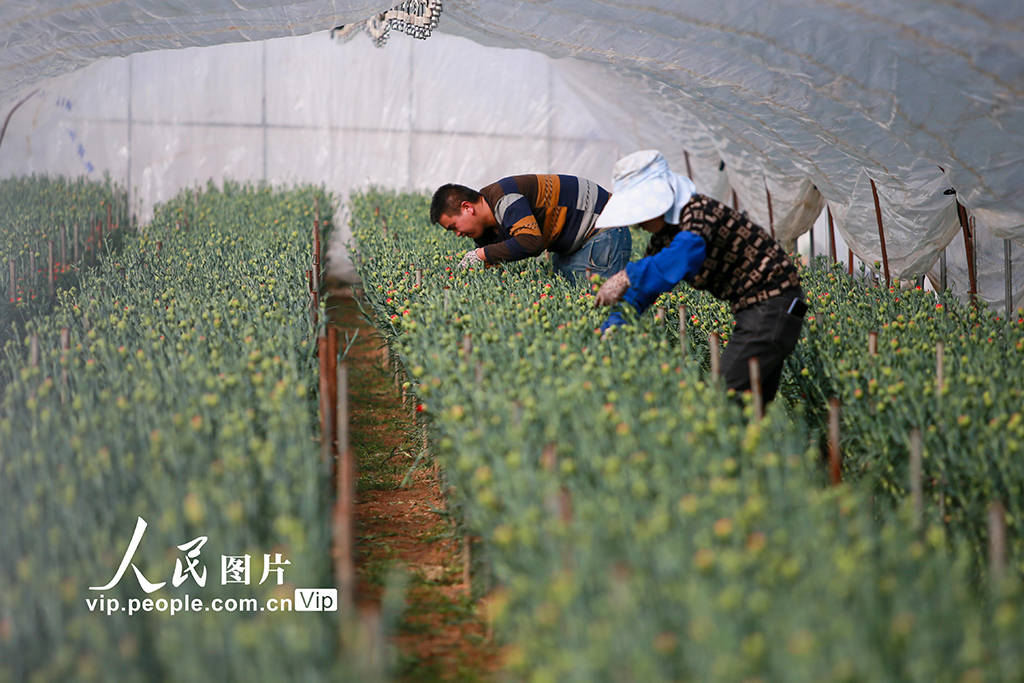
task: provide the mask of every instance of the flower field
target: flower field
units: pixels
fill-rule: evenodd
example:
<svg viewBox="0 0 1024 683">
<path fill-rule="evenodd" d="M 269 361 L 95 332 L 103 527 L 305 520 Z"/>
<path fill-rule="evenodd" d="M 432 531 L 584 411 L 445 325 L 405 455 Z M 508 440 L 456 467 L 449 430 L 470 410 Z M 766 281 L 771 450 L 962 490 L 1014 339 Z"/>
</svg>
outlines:
<svg viewBox="0 0 1024 683">
<path fill-rule="evenodd" d="M 663 298 L 664 323 L 649 314 L 602 340 L 595 332 L 605 313 L 594 309 L 589 288 L 562 283 L 540 259 L 481 271 L 454 271 L 466 244 L 427 222 L 428 197 L 372 191 L 351 200 L 358 267 L 380 329 L 401 361 L 449 483 L 449 506 L 460 515 L 466 536 L 481 537 L 476 585 L 491 589 L 485 603 L 515 676 L 538 683 L 560 681 L 1019 681 L 1024 675 L 1019 517 L 1022 468 L 1012 455 L 1021 438 L 1022 326 L 924 293 L 874 290 L 821 263 L 803 272 L 812 309 L 778 400 L 761 420 L 725 396 L 708 375 L 708 332 L 728 337 L 730 316 L 723 306 L 685 288 Z M 821 452 L 825 400 L 841 398 L 845 485 L 827 487 Z M 997 501 L 1006 511 L 1008 567 L 989 559 L 989 526 Z M 909 491 L 917 486 L 908 464 L 911 429 L 923 433 L 920 522 Z M 935 342 L 944 341 L 943 385 L 935 385 Z M 687 305 L 686 335 L 681 348 L 677 306 Z M 867 331 L 879 332 L 877 355 L 868 351 Z"/>
<path fill-rule="evenodd" d="M 60 292 L 51 313 L 31 316 L 21 337 L 5 345 L 0 371 L 8 382 L 0 415 L 0 681 L 280 681 L 375 680 L 353 656 L 339 664 L 339 612 L 199 611 L 170 614 L 166 603 L 253 599 L 260 605 L 292 596 L 297 587 L 332 587 L 330 515 L 332 496 L 329 465 L 320 459 L 315 341 L 320 329 L 311 320 L 306 270 L 311 269 L 314 210 L 329 223 L 332 200 L 318 187 L 283 191 L 227 183 L 181 194 L 158 208 L 150 225 L 125 237 L 123 248 L 81 275 L 73 288 Z M 164 599 L 164 611 L 103 610 L 114 598 L 121 607 L 146 598 Z M 227 573 L 225 558 L 245 559 L 245 572 Z"/>
<path fill-rule="evenodd" d="M 0 182 L 0 267 L 0 347 L 9 336 L 11 325 L 50 307 L 56 287 L 73 285 L 76 273 L 84 266 L 94 264 L 98 254 L 115 251 L 128 224 L 126 191 L 108 180 L 102 183 L 81 179 L 71 180 L 61 177 L 33 177 L 7 178 Z"/>
</svg>

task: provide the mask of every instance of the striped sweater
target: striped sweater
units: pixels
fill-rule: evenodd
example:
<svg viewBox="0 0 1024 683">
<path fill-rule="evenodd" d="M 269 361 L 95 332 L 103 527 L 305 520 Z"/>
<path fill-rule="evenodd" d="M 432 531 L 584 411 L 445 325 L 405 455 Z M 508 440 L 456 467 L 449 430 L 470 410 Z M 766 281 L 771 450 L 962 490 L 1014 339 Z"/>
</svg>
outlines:
<svg viewBox="0 0 1024 683">
<path fill-rule="evenodd" d="M 506 177 L 481 189 L 480 192 L 491 209 L 498 224 L 497 228 L 488 231 L 476 241 L 477 247 L 484 247 L 485 261 L 490 264 L 519 260 L 538 255 L 547 250 L 564 256 L 573 253 L 595 234 L 594 223 L 610 197 L 607 191 L 592 181 L 573 175 L 523 175 Z"/>
</svg>

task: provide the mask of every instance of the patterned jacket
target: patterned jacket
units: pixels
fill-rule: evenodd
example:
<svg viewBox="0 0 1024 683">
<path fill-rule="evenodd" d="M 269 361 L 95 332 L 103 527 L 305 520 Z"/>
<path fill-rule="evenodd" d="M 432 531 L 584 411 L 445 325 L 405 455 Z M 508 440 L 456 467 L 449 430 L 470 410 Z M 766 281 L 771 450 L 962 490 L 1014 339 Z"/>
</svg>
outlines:
<svg viewBox="0 0 1024 683">
<path fill-rule="evenodd" d="M 780 245 L 761 227 L 730 207 L 708 197 L 696 193 L 683 208 L 678 226 L 669 225 L 652 238 L 647 257 L 627 266 L 626 271 L 631 285 L 623 298 L 641 314 L 661 293 L 669 291 L 682 280 L 695 288 L 708 291 L 718 299 L 729 302 L 734 313 L 800 286 L 800 280 L 795 266 Z"/>
</svg>

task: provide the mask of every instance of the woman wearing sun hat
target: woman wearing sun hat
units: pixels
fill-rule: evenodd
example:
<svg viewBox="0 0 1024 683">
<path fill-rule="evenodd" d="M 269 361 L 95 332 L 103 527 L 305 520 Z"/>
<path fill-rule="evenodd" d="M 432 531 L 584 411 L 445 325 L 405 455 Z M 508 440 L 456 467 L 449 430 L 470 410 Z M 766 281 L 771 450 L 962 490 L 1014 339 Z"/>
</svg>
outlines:
<svg viewBox="0 0 1024 683">
<path fill-rule="evenodd" d="M 645 150 L 621 158 L 613 168 L 612 195 L 597 221 L 597 229 L 635 224 L 653 234 L 645 257 L 608 279 L 597 293 L 596 304 L 609 306 L 623 300 L 641 314 L 663 293 L 669 291 L 681 281 L 730 303 L 736 324 L 722 357 L 723 374 L 727 387 L 740 392 L 750 389 L 749 358 L 757 356 L 761 370 L 763 395 L 766 401 L 773 400 L 781 378 L 783 363 L 799 339 L 805 307 L 798 272 L 783 248 L 762 228 L 731 207 L 697 193 L 691 179 L 670 171 L 664 156 L 655 150 Z M 603 332 L 624 322 L 619 312 L 613 312 L 602 326 Z"/>
</svg>

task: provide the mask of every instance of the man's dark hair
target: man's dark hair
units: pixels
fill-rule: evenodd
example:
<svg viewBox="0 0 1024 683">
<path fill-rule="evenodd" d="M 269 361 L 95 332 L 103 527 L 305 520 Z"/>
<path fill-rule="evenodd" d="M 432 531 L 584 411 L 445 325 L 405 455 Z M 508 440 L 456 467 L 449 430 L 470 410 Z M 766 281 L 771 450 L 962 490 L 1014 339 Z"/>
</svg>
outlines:
<svg viewBox="0 0 1024 683">
<path fill-rule="evenodd" d="M 467 201 L 474 204 L 483 196 L 478 192 L 465 186 L 454 184 L 445 184 L 438 188 L 432 198 L 430 209 L 430 221 L 438 224 L 443 215 L 455 216 L 459 215 L 462 202 Z"/>
</svg>

